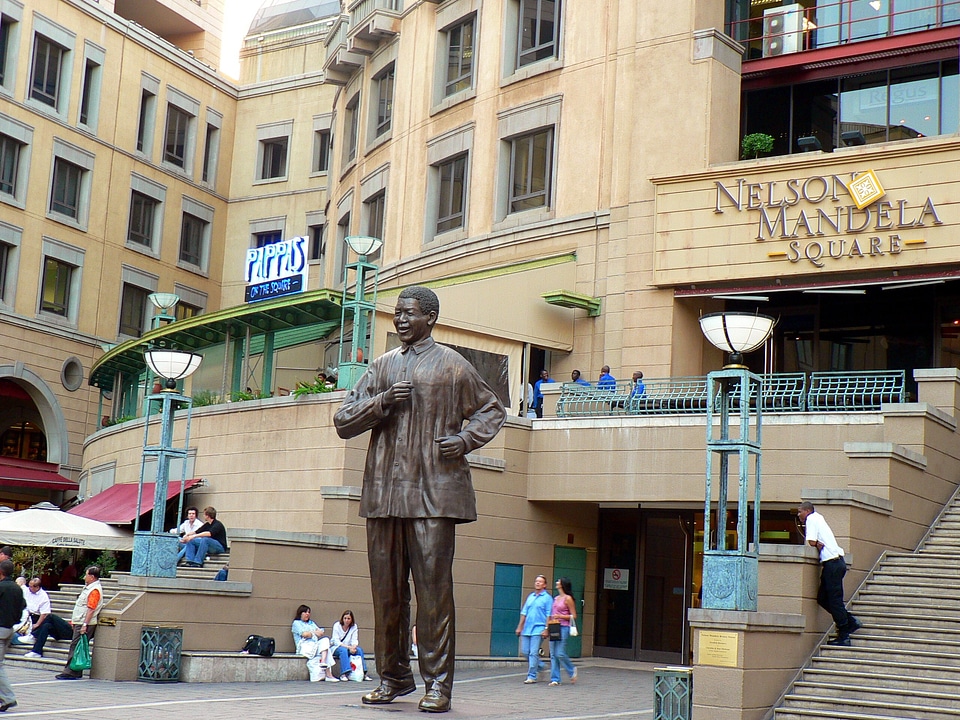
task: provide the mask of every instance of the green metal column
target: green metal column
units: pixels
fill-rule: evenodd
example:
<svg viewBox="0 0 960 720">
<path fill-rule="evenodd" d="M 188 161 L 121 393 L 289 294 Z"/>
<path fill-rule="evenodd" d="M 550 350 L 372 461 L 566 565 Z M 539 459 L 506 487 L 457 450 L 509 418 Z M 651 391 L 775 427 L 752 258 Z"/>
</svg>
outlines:
<svg viewBox="0 0 960 720">
<path fill-rule="evenodd" d="M 275 332 L 269 331 L 264 334 L 263 361 L 263 367 L 261 381 L 261 393 L 270 394 L 272 387 L 272 377 L 274 365 L 274 354 Z"/>
</svg>

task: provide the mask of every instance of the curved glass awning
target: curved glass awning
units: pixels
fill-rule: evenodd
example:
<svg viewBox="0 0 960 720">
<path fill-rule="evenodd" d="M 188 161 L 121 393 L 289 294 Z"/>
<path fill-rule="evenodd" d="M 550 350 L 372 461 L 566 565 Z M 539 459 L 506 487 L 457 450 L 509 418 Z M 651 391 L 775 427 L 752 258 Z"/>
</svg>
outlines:
<svg viewBox="0 0 960 720">
<path fill-rule="evenodd" d="M 92 367 L 88 384 L 107 390 L 112 390 L 117 373 L 142 373 L 146 366 L 142 352 L 149 347 L 175 347 L 179 349 L 199 351 L 211 346 L 224 343 L 227 338 L 245 336 L 248 330 L 254 336 L 311 326 L 324 325 L 324 335 L 340 325 L 342 293 L 324 289 L 278 299 L 233 307 L 173 322 L 147 332 L 139 338 L 131 339 L 108 350 Z"/>
</svg>

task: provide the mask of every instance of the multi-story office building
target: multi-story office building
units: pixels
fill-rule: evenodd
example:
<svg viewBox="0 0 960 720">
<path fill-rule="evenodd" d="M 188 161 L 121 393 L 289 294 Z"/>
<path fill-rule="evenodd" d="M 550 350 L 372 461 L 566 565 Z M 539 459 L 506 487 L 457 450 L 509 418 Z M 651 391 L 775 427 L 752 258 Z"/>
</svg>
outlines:
<svg viewBox="0 0 960 720">
<path fill-rule="evenodd" d="M 155 274 L 154 291 L 186 288 L 206 298 L 204 311 L 146 335 L 197 349 L 206 356 L 191 392 L 229 393 L 246 387 L 276 396 L 257 402 L 198 408 L 193 415 L 191 474 L 207 479 L 199 498 L 214 503 L 252 543 L 318 548 L 332 603 L 357 596 L 363 581 L 363 526 L 356 514 L 363 442 L 341 442 L 329 424 L 338 395 L 310 400 L 283 395 L 338 357 L 338 297 L 320 288 L 342 289 L 347 235 L 381 238 L 379 316 L 371 342 L 376 355 L 397 344 L 388 324 L 397 289 L 423 282 L 439 289 L 442 310 L 436 337 L 472 353 L 516 415 L 527 386 L 545 368 L 563 382 L 574 368 L 594 382 L 603 364 L 623 381 L 640 368 L 652 398 L 656 387 L 681 388 L 669 404 L 635 405 L 595 400 L 579 410 L 563 405 L 563 417 L 513 418 L 492 446 L 473 458 L 482 519 L 462 531 L 457 577 L 465 577 L 460 647 L 469 653 L 510 654 L 516 616 L 498 598 L 519 596 L 520 579 L 546 567 L 571 573 L 584 602 L 583 651 L 623 658 L 685 662 L 693 649 L 687 611 L 698 604 L 703 527 L 704 405 L 680 379 L 701 377 L 724 361 L 702 337 L 697 318 L 721 310 L 760 311 L 779 320 L 763 350 L 747 356 L 754 371 L 789 377 L 794 384 L 764 423 L 764 489 L 760 539 L 771 543 L 762 575 L 760 605 L 799 616 L 769 684 L 786 683 L 825 622 L 811 597 L 764 578 L 779 577 L 786 557 L 803 566 L 803 551 L 790 512 L 802 497 L 825 505 L 861 579 L 883 547 L 911 548 L 956 485 L 958 2 L 944 0 L 887 3 L 838 0 L 791 3 L 689 1 L 658 7 L 618 0 L 600 5 L 552 0 L 355 1 L 286 11 L 269 4 L 242 50 L 243 72 L 238 90 L 184 58 L 155 52 L 198 105 L 166 112 L 221 117 L 216 187 L 198 179 L 203 133 L 194 147 L 193 178 L 166 166 L 159 147 L 164 136 L 157 124 L 154 155 L 111 150 L 111 169 L 137 162 L 138 173 L 168 193 L 160 202 L 178 228 L 188 215 L 210 224 L 207 274 L 179 257 L 176 238 L 157 247 L 144 267 L 124 236 L 106 254 L 107 231 L 92 252 L 37 194 L 38 231 L 96 256 L 119 309 L 126 269 Z M 279 238 L 309 238 L 308 293 L 273 305 L 244 303 L 243 254 Z M 116 341 L 105 310 L 89 320 L 91 382 L 114 394 L 114 415 L 137 408 L 144 380 L 141 341 L 136 338 L 100 356 L 95 344 Z M 89 437 L 81 463 L 88 492 L 136 479 L 142 424 L 109 428 Z M 125 176 L 94 184 L 124 219 L 132 191 L 154 198 Z M 38 287 L 17 287 L 19 322 L 45 327 Z M 17 123 L 74 131 L 31 110 L 22 90 L 12 93 Z M 904 378 L 891 396 L 876 384 L 856 391 L 857 372 Z M 128 82 L 171 106 L 170 93 L 142 88 L 142 60 L 122 63 Z M 741 159 L 741 137 L 765 132 L 771 149 Z M 101 13 L 83 3 L 53 3 L 78 24 Z M 116 113 L 129 126 L 113 144 L 125 149 L 138 136 L 133 114 Z M 817 395 L 821 381 L 846 383 L 844 393 Z"/>
</svg>

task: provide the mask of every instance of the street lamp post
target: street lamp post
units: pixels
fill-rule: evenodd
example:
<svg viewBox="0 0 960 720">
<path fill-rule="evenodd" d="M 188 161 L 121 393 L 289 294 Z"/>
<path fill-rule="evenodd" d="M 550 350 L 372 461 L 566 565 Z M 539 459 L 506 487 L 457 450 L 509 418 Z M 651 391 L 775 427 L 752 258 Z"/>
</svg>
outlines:
<svg viewBox="0 0 960 720">
<path fill-rule="evenodd" d="M 202 357 L 194 353 L 163 349 L 149 349 L 143 355 L 152 372 L 165 380 L 161 392 L 148 395 L 148 402 L 159 401 L 161 405 L 160 437 L 157 446 L 149 443 L 150 417 L 146 415 L 143 452 L 139 482 L 131 573 L 135 576 L 164 577 L 175 577 L 178 548 L 178 538 L 164 530 L 165 511 L 169 481 L 169 468 L 171 460 L 180 457 L 183 475 L 181 481 L 182 492 L 188 454 L 191 398 L 177 391 L 177 382 L 189 376 L 199 367 Z M 156 473 L 151 530 L 142 532 L 139 527 L 146 463 L 149 457 L 156 458 Z M 174 410 L 185 405 L 187 409 L 186 434 L 183 447 L 174 447 L 173 439 Z"/>
<path fill-rule="evenodd" d="M 380 249 L 383 243 L 381 239 L 369 236 L 348 236 L 344 239 L 349 249 L 358 255 L 357 262 L 345 265 L 343 278 L 344 294 L 341 313 L 339 369 L 337 379 L 337 389 L 350 389 L 365 371 L 371 358 L 373 333 L 376 310 L 376 302 L 378 278 L 378 265 L 367 262 L 367 257 Z M 351 270 L 355 273 L 356 280 L 353 296 L 348 298 L 346 291 Z M 345 342 L 348 313 L 353 320 L 352 339 L 349 344 Z M 371 291 L 371 300 L 365 298 L 368 285 Z"/>
<path fill-rule="evenodd" d="M 761 346 L 771 334 L 775 320 L 766 316 L 744 313 L 713 313 L 701 317 L 700 324 L 705 337 L 718 348 L 730 353 L 729 363 L 721 370 L 707 375 L 706 462 L 706 478 L 704 516 L 704 547 L 701 606 L 708 609 L 757 611 L 759 557 L 758 553 L 761 486 L 761 427 L 762 379 L 743 365 L 743 354 Z M 737 504 L 736 548 L 727 548 L 727 512 L 730 460 L 737 461 L 739 473 Z M 748 543 L 748 524 L 750 508 L 750 472 L 753 464 L 753 550 Z M 739 416 L 739 434 L 731 436 L 730 415 Z M 718 461 L 718 476 L 714 487 L 713 466 Z M 715 497 L 715 534 L 711 532 Z M 714 414 L 719 411 L 719 425 L 714 428 Z M 754 419 L 751 432 L 751 414 Z"/>
</svg>

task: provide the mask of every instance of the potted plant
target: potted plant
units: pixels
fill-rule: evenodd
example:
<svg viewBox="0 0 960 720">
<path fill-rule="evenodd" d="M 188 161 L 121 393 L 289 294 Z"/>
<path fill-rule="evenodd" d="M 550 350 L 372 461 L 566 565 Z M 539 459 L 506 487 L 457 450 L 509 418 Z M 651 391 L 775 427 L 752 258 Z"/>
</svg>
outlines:
<svg viewBox="0 0 960 720">
<path fill-rule="evenodd" d="M 768 153 L 772 151 L 774 143 L 774 137 L 765 133 L 752 133 L 744 136 L 741 143 L 741 151 L 743 159 L 757 159 L 761 153 Z"/>
</svg>

